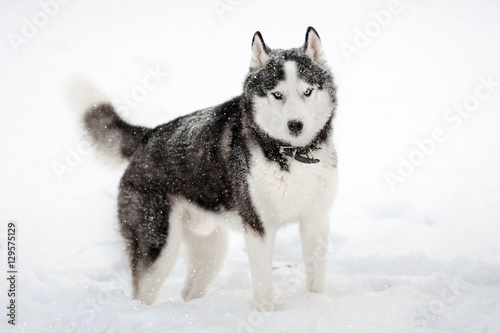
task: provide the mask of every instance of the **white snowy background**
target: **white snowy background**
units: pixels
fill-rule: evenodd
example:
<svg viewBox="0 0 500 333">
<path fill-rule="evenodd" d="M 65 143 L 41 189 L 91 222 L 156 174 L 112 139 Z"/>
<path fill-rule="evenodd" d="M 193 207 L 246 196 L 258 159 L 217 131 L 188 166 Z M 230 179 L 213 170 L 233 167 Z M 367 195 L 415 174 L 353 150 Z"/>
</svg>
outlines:
<svg viewBox="0 0 500 333">
<path fill-rule="evenodd" d="M 5 0 L 0 2 L 0 275 L 0 332 L 485 332 L 500 332 L 500 13 L 498 1 L 415 0 L 339 1 L 280 1 L 220 0 L 192 1 L 23 1 Z M 72 75 L 83 74 L 101 86 L 132 123 L 153 126 L 198 109 L 218 104 L 240 93 L 250 59 L 250 46 L 253 33 L 259 29 L 270 48 L 301 47 L 309 24 L 318 30 L 337 84 L 339 104 L 335 121 L 335 138 L 339 153 L 340 189 L 331 217 L 331 241 L 328 260 L 327 297 L 305 292 L 298 228 L 285 229 L 277 238 L 273 273 L 278 305 L 275 313 L 257 313 L 251 306 L 251 283 L 242 234 L 233 234 L 227 262 L 205 298 L 184 303 L 180 297 L 185 267 L 180 259 L 152 307 L 130 299 L 131 284 L 129 270 L 117 226 L 116 209 L 117 185 L 123 169 L 105 165 L 87 149 L 65 98 L 65 85 Z M 17 326 L 7 324 L 6 238 L 8 221 L 17 223 Z M 144 89 L 143 84 L 153 70 L 160 74 L 155 88 Z M 439 131 L 439 142 L 429 143 L 435 131 Z M 398 180 L 390 187 L 388 175 Z"/>
</svg>

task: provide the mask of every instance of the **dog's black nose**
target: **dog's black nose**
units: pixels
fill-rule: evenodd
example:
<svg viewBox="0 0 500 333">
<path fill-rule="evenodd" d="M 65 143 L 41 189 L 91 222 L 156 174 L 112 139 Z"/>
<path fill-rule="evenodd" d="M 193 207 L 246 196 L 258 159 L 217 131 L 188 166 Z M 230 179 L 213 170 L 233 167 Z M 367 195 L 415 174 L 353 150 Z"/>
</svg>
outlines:
<svg viewBox="0 0 500 333">
<path fill-rule="evenodd" d="M 303 128 L 303 122 L 299 120 L 290 120 L 292 121 L 288 121 L 287 125 L 290 131 L 293 135 L 299 135 Z"/>
</svg>

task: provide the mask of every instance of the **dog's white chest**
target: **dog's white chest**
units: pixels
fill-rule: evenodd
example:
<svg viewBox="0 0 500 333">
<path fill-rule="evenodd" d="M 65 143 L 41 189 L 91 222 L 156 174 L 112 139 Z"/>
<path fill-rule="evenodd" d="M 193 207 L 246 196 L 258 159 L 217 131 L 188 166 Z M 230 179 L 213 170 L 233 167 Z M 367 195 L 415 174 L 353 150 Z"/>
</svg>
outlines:
<svg viewBox="0 0 500 333">
<path fill-rule="evenodd" d="M 287 223 L 296 222 L 320 211 L 329 210 L 335 196 L 337 184 L 337 168 L 333 166 L 333 152 L 321 151 L 314 155 L 322 161 L 317 164 L 305 164 L 291 159 L 290 171 L 282 171 L 278 164 L 268 161 L 259 149 L 255 149 L 252 153 L 252 161 L 249 178 L 249 189 L 255 209 L 265 225 L 273 224 L 278 226 Z"/>
</svg>

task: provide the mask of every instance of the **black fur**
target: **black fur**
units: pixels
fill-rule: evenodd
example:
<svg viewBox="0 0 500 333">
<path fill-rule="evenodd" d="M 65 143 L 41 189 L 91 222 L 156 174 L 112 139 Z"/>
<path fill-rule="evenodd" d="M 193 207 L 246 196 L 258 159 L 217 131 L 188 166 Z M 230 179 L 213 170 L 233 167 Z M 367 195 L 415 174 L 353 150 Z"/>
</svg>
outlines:
<svg viewBox="0 0 500 333">
<path fill-rule="evenodd" d="M 310 58 L 305 55 L 305 46 L 301 48 L 286 50 L 275 49 L 269 52 L 270 59 L 262 69 L 250 72 L 245 81 L 244 88 L 245 94 L 250 99 L 253 95 L 257 95 L 263 97 L 279 83 L 279 81 L 283 80 L 285 75 L 283 66 L 286 61 L 295 61 L 297 65 L 299 77 L 311 85 L 316 86 L 320 89 L 328 89 L 332 100 L 332 104 L 336 106 L 336 88 L 333 82 L 333 78 L 328 69 L 324 68 L 313 62 Z"/>
<path fill-rule="evenodd" d="M 139 142 L 149 130 L 148 128 L 139 126 L 134 126 L 126 123 L 116 114 L 111 104 L 100 104 L 88 110 L 84 117 L 84 126 L 88 134 L 95 143 L 99 145 L 101 149 L 110 151 L 124 158 L 130 158 L 136 149 Z"/>
</svg>

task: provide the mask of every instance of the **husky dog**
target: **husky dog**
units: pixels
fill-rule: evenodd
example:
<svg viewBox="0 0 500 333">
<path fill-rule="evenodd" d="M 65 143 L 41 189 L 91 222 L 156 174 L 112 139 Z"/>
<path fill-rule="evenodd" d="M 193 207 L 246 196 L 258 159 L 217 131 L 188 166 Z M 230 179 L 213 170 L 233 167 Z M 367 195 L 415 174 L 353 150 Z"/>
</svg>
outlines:
<svg viewBox="0 0 500 333">
<path fill-rule="evenodd" d="M 182 296 L 185 301 L 202 297 L 222 266 L 228 247 L 228 226 L 237 225 L 244 231 L 253 284 L 255 306 L 262 311 L 273 311 L 272 262 L 275 233 L 281 227 L 298 221 L 306 272 L 307 290 L 325 294 L 326 256 L 329 239 L 329 216 L 337 188 L 337 158 L 332 139 L 332 123 L 336 107 L 336 88 L 325 58 L 319 36 L 313 27 L 308 27 L 303 47 L 286 50 L 269 48 L 258 31 L 253 37 L 250 70 L 244 82 L 242 94 L 220 105 L 194 112 L 152 129 L 128 124 L 118 116 L 112 105 L 95 100 L 88 104 L 83 117 L 85 129 L 99 149 L 115 154 L 130 162 L 119 184 L 118 213 L 121 231 L 127 245 L 133 280 L 133 297 L 147 304 L 153 303 L 164 280 L 172 270 L 182 239 L 186 245 L 188 257 L 188 270 Z"/>
</svg>

